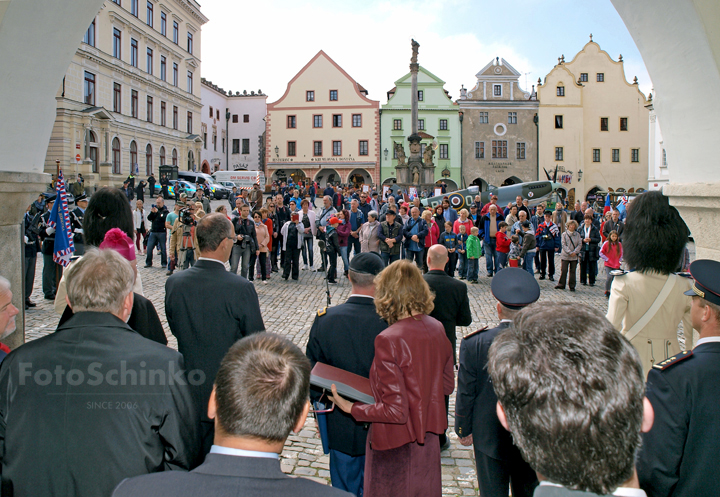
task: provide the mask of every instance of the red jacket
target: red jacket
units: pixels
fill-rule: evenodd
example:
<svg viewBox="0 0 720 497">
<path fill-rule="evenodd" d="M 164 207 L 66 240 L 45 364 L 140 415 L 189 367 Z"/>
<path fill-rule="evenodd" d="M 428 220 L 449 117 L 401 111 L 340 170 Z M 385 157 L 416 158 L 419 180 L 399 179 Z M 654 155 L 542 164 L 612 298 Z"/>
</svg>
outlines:
<svg viewBox="0 0 720 497">
<path fill-rule="evenodd" d="M 428 234 L 425 238 L 425 247 L 430 247 L 438 243 L 438 239 L 440 235 L 440 231 L 434 219 L 430 219 L 432 220 L 428 224 L 429 227 Z"/>
<path fill-rule="evenodd" d="M 353 404 L 351 414 L 358 422 L 371 422 L 370 442 L 374 450 L 389 450 L 412 442 L 425 443 L 425 433 L 442 434 L 448 425 L 443 396 L 452 394 L 454 387 L 454 376 L 452 348 L 441 323 L 427 315 L 405 318 L 390 326 L 375 338 L 375 355 L 370 372 L 371 387 L 376 403 L 371 405 L 358 402 Z"/>
<path fill-rule="evenodd" d="M 497 252 L 505 253 L 509 253 L 509 248 L 511 243 L 511 239 L 506 235 L 508 234 L 498 231 L 496 235 L 496 248 Z"/>
</svg>

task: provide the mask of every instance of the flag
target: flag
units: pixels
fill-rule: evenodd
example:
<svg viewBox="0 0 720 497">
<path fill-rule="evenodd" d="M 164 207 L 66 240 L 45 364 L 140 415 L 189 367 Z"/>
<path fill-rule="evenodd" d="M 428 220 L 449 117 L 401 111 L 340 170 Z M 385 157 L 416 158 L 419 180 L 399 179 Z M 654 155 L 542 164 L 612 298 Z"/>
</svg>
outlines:
<svg viewBox="0 0 720 497">
<path fill-rule="evenodd" d="M 610 194 L 608 193 L 605 198 L 605 203 L 603 211 L 603 217 L 608 211 L 612 210 L 611 202 L 610 198 Z"/>
<path fill-rule="evenodd" d="M 618 211 L 622 214 L 625 212 L 627 204 L 628 204 L 628 199 L 627 195 L 623 195 L 617 206 Z"/>
<path fill-rule="evenodd" d="M 53 260 L 64 267 L 67 267 L 75 250 L 66 194 L 65 184 L 62 172 L 60 170 L 56 183 L 56 189 L 57 197 L 48 220 L 48 226 L 55 229 L 55 239 L 53 256 Z"/>
</svg>

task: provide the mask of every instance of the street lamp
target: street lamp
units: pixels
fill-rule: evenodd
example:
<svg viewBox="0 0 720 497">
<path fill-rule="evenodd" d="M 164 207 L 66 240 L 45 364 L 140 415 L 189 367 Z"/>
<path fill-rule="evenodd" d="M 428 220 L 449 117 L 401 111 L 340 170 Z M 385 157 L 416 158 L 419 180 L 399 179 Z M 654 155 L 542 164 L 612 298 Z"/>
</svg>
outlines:
<svg viewBox="0 0 720 497">
<path fill-rule="evenodd" d="M 386 147 L 384 150 L 384 156 L 385 160 L 387 160 L 389 151 L 388 150 Z"/>
<path fill-rule="evenodd" d="M 580 181 L 582 177 L 583 171 L 580 169 L 578 172 L 578 181 Z"/>
<path fill-rule="evenodd" d="M 276 146 L 275 149 L 276 157 L 279 157 L 279 146 Z"/>
</svg>

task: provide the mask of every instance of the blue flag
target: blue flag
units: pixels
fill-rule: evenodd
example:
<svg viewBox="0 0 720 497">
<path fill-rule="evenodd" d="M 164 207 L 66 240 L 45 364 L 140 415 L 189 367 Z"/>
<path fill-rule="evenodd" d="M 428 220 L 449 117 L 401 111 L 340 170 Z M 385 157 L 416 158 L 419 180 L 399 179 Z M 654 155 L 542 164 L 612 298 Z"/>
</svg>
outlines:
<svg viewBox="0 0 720 497">
<path fill-rule="evenodd" d="M 57 196 L 48 220 L 48 226 L 55 228 L 55 239 L 53 256 L 53 260 L 64 267 L 67 267 L 75 250 L 66 194 L 64 178 L 61 170 L 56 181 L 56 190 Z"/>
</svg>

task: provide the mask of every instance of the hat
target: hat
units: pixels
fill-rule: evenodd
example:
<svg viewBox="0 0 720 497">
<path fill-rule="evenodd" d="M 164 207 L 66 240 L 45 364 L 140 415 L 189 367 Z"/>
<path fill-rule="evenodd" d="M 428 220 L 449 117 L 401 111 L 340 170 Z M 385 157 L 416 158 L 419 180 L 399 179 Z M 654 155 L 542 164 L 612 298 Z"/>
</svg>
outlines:
<svg viewBox="0 0 720 497">
<path fill-rule="evenodd" d="M 333 218 L 332 216 L 328 222 L 328 224 L 332 225 L 333 224 L 339 224 L 341 223 L 339 219 L 337 217 L 333 216 Z"/>
<path fill-rule="evenodd" d="M 397 215 L 396 211 L 392 209 L 388 209 L 385 215 L 391 215 L 395 216 Z"/>
<path fill-rule="evenodd" d="M 75 203 L 82 201 L 87 201 L 88 199 L 87 195 L 85 194 L 81 194 L 75 197 Z"/>
<path fill-rule="evenodd" d="M 128 261 L 133 261 L 136 259 L 134 243 L 120 228 L 113 228 L 106 233 L 103 241 L 98 248 L 103 249 L 111 249 L 116 251 Z"/>
<path fill-rule="evenodd" d="M 381 257 L 376 252 L 364 252 L 357 255 L 351 260 L 349 269 L 354 272 L 360 274 L 364 274 L 377 275 L 386 267 Z"/>
<path fill-rule="evenodd" d="M 715 305 L 720 305 L 720 262 L 712 260 L 697 260 L 690 264 L 690 272 L 694 280 L 692 288 L 683 294 L 690 296 L 698 296 Z"/>
<path fill-rule="evenodd" d="M 525 270 L 518 268 L 508 267 L 497 273 L 491 282 L 491 291 L 494 297 L 502 304 L 512 310 L 518 310 L 537 301 L 540 295 L 540 287 L 534 276 Z"/>
<path fill-rule="evenodd" d="M 530 222 L 526 220 L 527 221 L 523 221 L 521 224 L 523 228 L 528 228 L 532 225 L 531 224 Z"/>
</svg>

